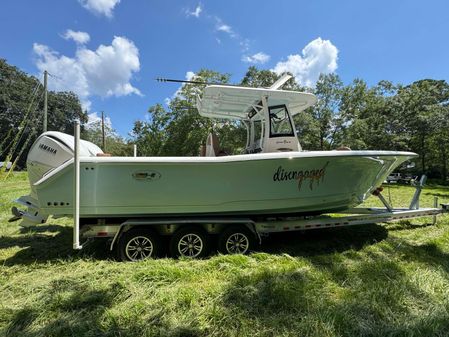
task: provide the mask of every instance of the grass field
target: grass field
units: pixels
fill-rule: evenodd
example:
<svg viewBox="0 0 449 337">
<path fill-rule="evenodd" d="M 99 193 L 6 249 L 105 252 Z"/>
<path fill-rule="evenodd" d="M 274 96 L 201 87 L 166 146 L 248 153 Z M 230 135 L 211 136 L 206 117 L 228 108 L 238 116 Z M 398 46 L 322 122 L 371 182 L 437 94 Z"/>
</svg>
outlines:
<svg viewBox="0 0 449 337">
<path fill-rule="evenodd" d="M 258 252 L 247 256 L 231 256 L 215 255 L 203 260 L 177 260 L 165 258 L 134 263 L 116 262 L 109 257 L 105 243 L 97 243 L 80 252 L 71 250 L 71 221 L 66 219 L 50 219 L 48 224 L 25 230 L 18 227 L 18 222 L 8 223 L 11 200 L 27 193 L 28 185 L 25 174 L 20 173 L 0 185 L 0 336 L 13 336 L 449 336 L 449 215 L 440 216 L 437 226 L 429 226 L 430 218 L 385 225 L 370 225 L 273 236 L 266 240 Z M 423 191 L 421 206 L 432 206 L 434 195 L 439 196 L 441 202 L 449 202 L 449 188 L 428 187 Z M 394 206 L 407 206 L 413 191 L 411 187 L 395 186 L 390 189 Z M 378 201 L 369 198 L 370 205 Z"/>
</svg>

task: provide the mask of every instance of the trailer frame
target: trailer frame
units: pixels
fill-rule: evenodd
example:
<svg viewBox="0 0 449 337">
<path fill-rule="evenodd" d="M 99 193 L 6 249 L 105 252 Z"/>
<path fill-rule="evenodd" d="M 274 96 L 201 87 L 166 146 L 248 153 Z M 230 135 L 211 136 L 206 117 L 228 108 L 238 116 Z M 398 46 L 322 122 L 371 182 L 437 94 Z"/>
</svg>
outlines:
<svg viewBox="0 0 449 337">
<path fill-rule="evenodd" d="M 158 235 L 173 238 L 176 233 L 182 229 L 190 228 L 203 231 L 205 235 L 221 237 L 230 228 L 242 229 L 237 231 L 251 233 L 259 244 L 262 244 L 263 237 L 273 233 L 312 230 L 311 229 L 333 228 L 378 223 L 385 223 L 428 216 L 432 217 L 432 225 L 436 224 L 438 215 L 449 212 L 449 204 L 442 204 L 438 207 L 438 197 L 434 198 L 434 208 L 417 208 L 417 203 L 425 181 L 424 176 L 418 185 L 409 208 L 393 208 L 381 194 L 381 187 L 372 193 L 384 203 L 384 207 L 357 207 L 339 213 L 329 214 L 323 214 L 316 216 L 283 216 L 254 219 L 247 217 L 197 217 L 133 218 L 117 224 L 107 224 L 100 219 L 98 224 L 85 225 L 80 231 L 80 236 L 88 240 L 95 238 L 105 237 L 110 239 L 109 251 L 120 250 L 120 240 L 128 232 L 134 230 L 150 230 Z"/>
</svg>

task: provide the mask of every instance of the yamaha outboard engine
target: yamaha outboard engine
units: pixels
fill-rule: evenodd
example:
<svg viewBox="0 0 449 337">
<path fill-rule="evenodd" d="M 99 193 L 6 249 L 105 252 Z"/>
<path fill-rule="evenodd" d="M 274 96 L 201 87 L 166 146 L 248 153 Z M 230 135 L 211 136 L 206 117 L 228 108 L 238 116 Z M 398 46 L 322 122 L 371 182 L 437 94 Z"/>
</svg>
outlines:
<svg viewBox="0 0 449 337">
<path fill-rule="evenodd" d="M 33 184 L 40 180 L 44 176 L 67 161 L 73 158 L 74 152 L 74 137 L 60 132 L 49 131 L 51 132 L 46 132 L 39 136 L 32 146 L 28 154 L 27 161 L 27 167 L 31 188 L 33 191 Z M 88 141 L 80 140 L 80 156 L 96 156 L 104 152 L 96 145 Z"/>
<path fill-rule="evenodd" d="M 74 137 L 60 132 L 51 131 L 46 132 L 39 136 L 32 146 L 28 154 L 27 161 L 27 168 L 31 191 L 30 195 L 21 197 L 15 201 L 27 208 L 27 211 L 22 211 L 13 206 L 12 212 L 15 216 L 14 220 L 22 218 L 21 226 L 28 226 L 46 222 L 48 216 L 40 211 L 40 206 L 35 189 L 34 184 L 43 178 L 43 177 L 73 158 L 74 154 Z M 88 141 L 80 140 L 80 156 L 96 156 L 104 152 L 96 145 Z"/>
</svg>

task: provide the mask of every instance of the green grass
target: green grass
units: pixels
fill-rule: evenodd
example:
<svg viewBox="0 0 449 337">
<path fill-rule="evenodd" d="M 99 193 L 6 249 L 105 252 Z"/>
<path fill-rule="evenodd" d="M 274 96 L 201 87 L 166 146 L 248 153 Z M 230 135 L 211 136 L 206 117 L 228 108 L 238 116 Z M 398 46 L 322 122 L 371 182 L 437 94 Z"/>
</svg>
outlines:
<svg viewBox="0 0 449 337">
<path fill-rule="evenodd" d="M 408 222 L 311 231 L 284 235 L 275 235 L 266 240 L 260 251 L 249 256 L 229 256 L 215 255 L 203 260 L 177 260 L 165 258 L 134 263 L 122 263 L 111 260 L 103 243 L 90 246 L 81 252 L 71 251 L 71 221 L 66 219 L 50 219 L 49 223 L 33 229 L 21 230 L 17 223 L 8 223 L 11 200 L 27 193 L 28 185 L 25 174 L 17 174 L 11 179 L 0 183 L 0 335 L 11 336 L 448 336 L 449 327 L 449 215 L 441 216 L 436 226 L 429 226 L 430 218 L 416 219 Z M 423 190 L 421 206 L 432 206 L 434 194 L 442 201 L 449 202 L 449 189 L 435 186 Z M 394 206 L 407 205 L 413 192 L 412 187 L 394 186 L 390 189 Z M 378 204 L 373 197 L 366 204 Z"/>
</svg>

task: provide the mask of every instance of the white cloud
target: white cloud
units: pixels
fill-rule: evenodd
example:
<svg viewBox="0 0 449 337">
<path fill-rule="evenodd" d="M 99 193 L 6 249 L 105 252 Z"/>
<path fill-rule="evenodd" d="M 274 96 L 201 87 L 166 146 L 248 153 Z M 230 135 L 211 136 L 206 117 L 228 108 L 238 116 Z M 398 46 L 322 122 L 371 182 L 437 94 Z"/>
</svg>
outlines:
<svg viewBox="0 0 449 337">
<path fill-rule="evenodd" d="M 194 11 L 186 10 L 186 17 L 194 16 L 198 18 L 200 17 L 200 13 L 202 19 L 207 21 L 214 26 L 213 34 L 221 37 L 215 36 L 217 44 L 221 45 L 223 41 L 222 42 L 221 36 L 225 35 L 229 36 L 232 40 L 240 46 L 240 52 L 245 55 L 242 55 L 242 61 L 248 53 L 250 49 L 251 41 L 238 33 L 232 26 L 226 23 L 219 17 L 205 12 L 203 7 L 200 2 Z"/>
<path fill-rule="evenodd" d="M 230 34 L 233 34 L 232 27 L 226 24 L 222 24 L 224 23 L 217 25 L 217 30 L 220 31 Z"/>
<path fill-rule="evenodd" d="M 249 39 L 245 38 L 242 38 L 240 42 L 239 43 L 240 46 L 243 53 L 247 52 L 248 50 L 249 52 L 250 47 L 250 43 Z"/>
<path fill-rule="evenodd" d="M 83 109 L 90 109 L 90 102 L 87 98 L 89 95 L 89 87 L 88 82 L 81 65 L 79 63 L 76 59 L 61 55 L 44 45 L 34 43 L 33 48 L 34 53 L 37 55 L 36 64 L 37 68 L 42 72 L 46 70 L 54 76 L 48 83 L 50 90 L 61 91 L 69 90 L 75 92 L 80 98 L 83 105 Z"/>
<path fill-rule="evenodd" d="M 95 50 L 88 49 L 83 46 L 79 46 L 74 57 L 69 57 L 58 53 L 47 46 L 35 43 L 33 46 L 33 50 L 36 56 L 36 65 L 40 71 L 47 70 L 50 74 L 54 75 L 54 79 L 49 82 L 49 89 L 58 91 L 69 90 L 78 94 L 83 104 L 83 108 L 90 109 L 90 104 L 89 97 L 93 95 L 104 97 L 113 96 L 120 96 L 132 94 L 136 94 L 141 95 L 140 91 L 131 85 L 130 81 L 134 73 L 140 71 L 140 66 L 138 50 L 134 43 L 124 37 L 119 37 L 115 36 L 110 46 L 101 45 Z"/>
<path fill-rule="evenodd" d="M 113 15 L 113 10 L 116 5 L 121 1 L 119 0 L 78 0 L 81 5 L 88 10 L 93 13 L 99 15 L 104 15 L 107 17 L 111 18 Z"/>
<path fill-rule="evenodd" d="M 191 71 L 187 71 L 185 77 L 187 81 L 188 81 L 192 80 L 195 75 L 195 73 Z"/>
<path fill-rule="evenodd" d="M 191 11 L 187 10 L 186 12 L 186 16 L 188 17 L 193 16 L 197 18 L 199 18 L 201 13 L 203 9 L 202 10 L 202 5 L 200 2 L 195 9 L 196 10 Z"/>
<path fill-rule="evenodd" d="M 70 29 L 69 29 L 64 33 L 63 38 L 67 40 L 72 40 L 79 44 L 85 44 L 89 42 L 90 38 L 89 34 L 85 32 L 79 31 L 74 31 Z"/>
<path fill-rule="evenodd" d="M 309 86 L 314 86 L 321 73 L 325 74 L 334 72 L 337 69 L 338 51 L 337 47 L 328 40 L 323 40 L 319 37 L 305 46 L 300 56 L 299 54 L 289 55 L 286 61 L 281 61 L 277 63 L 273 70 L 275 72 L 279 74 L 287 71 L 293 74 L 297 82 L 302 85 Z"/>
<path fill-rule="evenodd" d="M 242 61 L 244 62 L 256 64 L 263 64 L 269 61 L 270 60 L 270 56 L 262 52 L 260 52 L 248 57 L 247 55 L 242 56 Z"/>
<path fill-rule="evenodd" d="M 231 38 L 239 40 L 240 40 L 241 43 L 243 39 L 235 32 L 231 26 L 223 22 L 222 19 L 216 16 L 214 17 L 215 21 L 215 29 L 216 31 L 221 32 L 228 34 Z"/>
<path fill-rule="evenodd" d="M 131 93 L 140 94 L 140 91 L 132 86 L 129 82 L 134 72 L 140 71 L 140 65 L 137 46 L 135 46 L 133 42 L 123 37 L 115 36 L 110 46 L 100 45 L 95 51 L 84 48 L 79 49 L 76 54 L 76 58 L 84 70 L 86 74 L 92 94 L 103 96 L 119 96 L 131 94 Z"/>
</svg>

